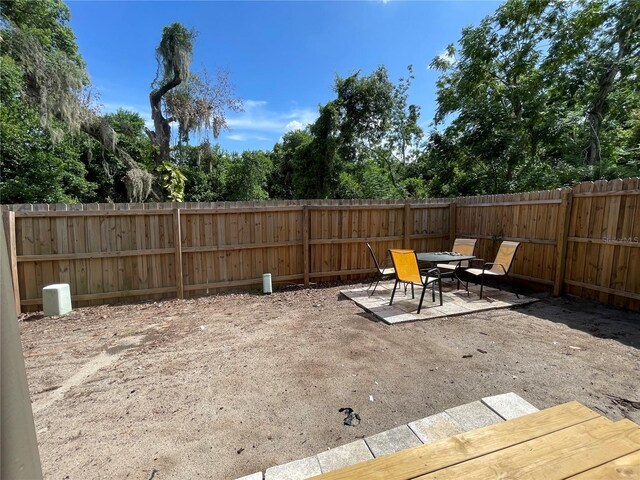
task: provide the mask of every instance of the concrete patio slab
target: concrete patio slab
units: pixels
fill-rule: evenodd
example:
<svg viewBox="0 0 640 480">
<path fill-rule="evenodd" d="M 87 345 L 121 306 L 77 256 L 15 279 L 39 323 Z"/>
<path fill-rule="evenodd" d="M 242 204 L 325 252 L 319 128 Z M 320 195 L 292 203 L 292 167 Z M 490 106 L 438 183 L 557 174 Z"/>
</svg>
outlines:
<svg viewBox="0 0 640 480">
<path fill-rule="evenodd" d="M 463 432 L 463 428 L 450 416 L 444 412 L 443 412 L 409 423 L 408 426 L 424 444 L 428 444 Z"/>
<path fill-rule="evenodd" d="M 364 439 L 374 456 L 378 457 L 423 444 L 407 425 L 403 425 L 369 437 Z"/>
<path fill-rule="evenodd" d="M 389 305 L 394 281 L 390 281 L 380 285 L 374 295 L 370 295 L 366 288 L 362 288 L 340 291 L 343 295 L 352 300 L 359 306 L 387 324 L 392 324 L 432 319 L 511 307 L 538 301 L 538 299 L 521 295 L 517 298 L 514 293 L 489 287 L 484 287 L 483 298 L 479 298 L 480 287 L 475 285 L 469 285 L 469 294 L 464 290 L 457 290 L 455 284 L 443 283 L 443 306 L 439 305 L 438 293 L 436 296 L 436 302 L 432 302 L 431 292 L 426 292 L 420 314 L 416 313 L 422 288 L 415 288 L 415 298 L 411 299 L 411 290 L 407 289 L 406 295 L 403 288 L 399 288 L 396 292 L 393 305 Z"/>
<path fill-rule="evenodd" d="M 508 420 L 539 411 L 538 409 L 522 398 L 514 393 L 506 393 L 504 394 L 483 398 L 482 402 L 504 419 Z"/>
<path fill-rule="evenodd" d="M 322 473 L 317 456 L 313 456 L 270 468 L 265 471 L 265 480 L 302 480 Z"/>
<path fill-rule="evenodd" d="M 445 411 L 457 424 L 461 426 L 464 432 L 488 426 L 504 421 L 503 418 L 498 415 L 480 401 L 476 401 L 470 403 L 449 409 Z"/>
<path fill-rule="evenodd" d="M 323 474 L 324 473 L 340 468 L 374 458 L 372 454 L 364 440 L 359 440 L 319 453 L 317 457 Z"/>
</svg>

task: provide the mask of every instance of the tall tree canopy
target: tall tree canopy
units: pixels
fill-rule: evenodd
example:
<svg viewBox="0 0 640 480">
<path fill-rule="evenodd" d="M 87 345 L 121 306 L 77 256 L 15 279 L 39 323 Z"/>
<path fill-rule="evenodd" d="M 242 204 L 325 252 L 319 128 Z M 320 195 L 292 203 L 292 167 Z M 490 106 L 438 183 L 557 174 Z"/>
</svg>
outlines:
<svg viewBox="0 0 640 480">
<path fill-rule="evenodd" d="M 347 77 L 337 77 L 334 84 L 335 99 L 320 107 L 318 119 L 308 127 L 306 133 L 294 133 L 285 135 L 282 144 L 274 149 L 276 171 L 281 170 L 286 184 L 283 194 L 299 198 L 326 198 L 374 196 L 387 197 L 401 197 L 405 195 L 403 167 L 416 153 L 423 132 L 418 125 L 419 106 L 408 104 L 407 98 L 412 76 L 412 67 L 408 69 L 409 76 L 395 84 L 389 79 L 387 69 L 381 65 L 368 76 L 357 72 Z"/>
<path fill-rule="evenodd" d="M 461 39 L 432 61 L 431 67 L 441 72 L 437 82 L 437 107 L 432 129 L 425 138 L 421 126 L 420 107 L 408 101 L 414 73 L 410 66 L 405 77 L 393 83 L 385 67 L 335 78 L 333 99 L 319 106 L 317 119 L 304 129 L 286 133 L 271 151 L 226 152 L 214 141 L 226 126 L 226 112 L 242 109 L 225 72 L 210 76 L 204 68 L 193 71 L 192 62 L 197 33 L 176 22 L 164 28 L 156 52 L 158 67 L 149 95 L 153 127 L 148 129 L 138 113 L 123 111 L 100 116 L 87 72 L 69 25 L 69 10 L 62 0 L 0 0 L 0 99 L 0 193 L 3 202 L 144 201 L 149 195 L 155 199 L 198 201 L 280 198 L 392 198 L 497 193 L 551 188 L 582 180 L 640 175 L 640 7 L 637 0 L 507 0 L 491 15 L 462 31 Z"/>
<path fill-rule="evenodd" d="M 434 59 L 431 66 L 443 72 L 438 81 L 436 124 L 445 126 L 443 131 L 432 133 L 425 160 L 425 176 L 434 194 L 495 193 L 554 187 L 571 181 L 631 174 L 638 165 L 638 146 L 632 139 L 637 128 L 636 112 L 640 109 L 638 54 L 640 50 L 640 18 L 637 0 L 583 0 L 573 3 L 543 0 L 509 0 L 477 26 L 464 28 L 458 49 L 451 44 L 445 54 Z"/>
<path fill-rule="evenodd" d="M 46 182 L 39 188 L 29 189 L 33 194 L 16 196 L 16 189 L 3 189 L 5 201 L 53 201 L 50 199 L 84 201 L 90 200 L 95 186 L 86 182 L 87 170 L 80 164 L 69 169 L 69 163 L 80 160 L 88 148 L 88 137 L 99 143 L 102 148 L 118 157 L 129 169 L 141 172 L 138 163 L 117 143 L 117 135 L 106 119 L 98 114 L 85 65 L 78 51 L 73 31 L 68 24 L 70 16 L 69 8 L 60 0 L 0 0 L 0 11 L 2 16 L 0 48 L 2 75 L 13 80 L 7 88 L 13 90 L 3 98 L 7 115 L 2 117 L 3 139 L 32 137 L 41 140 L 37 148 L 35 142 L 17 145 L 12 142 L 2 153 L 3 185 L 12 180 L 11 175 L 21 175 L 20 170 L 42 172 L 37 178 L 78 177 L 71 183 L 79 188 L 65 194 L 44 194 L 52 188 Z M 26 115 L 11 115 L 10 109 L 22 110 Z"/>
<path fill-rule="evenodd" d="M 235 97 L 226 72 L 222 71 L 218 72 L 217 81 L 213 83 L 205 69 L 201 73 L 191 72 L 191 65 L 196 32 L 188 29 L 180 23 L 175 22 L 163 29 L 161 40 L 156 50 L 158 65 L 158 74 L 152 85 L 152 90 L 149 97 L 154 130 L 147 129 L 147 135 L 156 148 L 155 161 L 163 172 L 161 179 L 171 178 L 171 182 L 162 184 L 170 200 L 183 200 L 184 182 L 185 178 L 174 164 L 171 157 L 171 124 L 176 122 L 178 126 L 177 138 L 179 143 L 189 143 L 189 132 L 208 130 L 217 138 L 221 130 L 226 127 L 226 110 L 237 111 L 242 110 L 242 101 Z"/>
</svg>

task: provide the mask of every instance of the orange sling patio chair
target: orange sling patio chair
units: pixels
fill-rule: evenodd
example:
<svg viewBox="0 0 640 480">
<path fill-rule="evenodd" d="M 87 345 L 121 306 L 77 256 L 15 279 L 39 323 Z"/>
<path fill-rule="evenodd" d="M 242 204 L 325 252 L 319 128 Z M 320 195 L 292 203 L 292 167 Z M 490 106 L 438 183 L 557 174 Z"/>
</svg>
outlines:
<svg viewBox="0 0 640 480">
<path fill-rule="evenodd" d="M 465 270 L 465 274 L 471 275 L 477 278 L 480 277 L 480 298 L 482 298 L 484 281 L 485 277 L 491 277 L 497 279 L 498 287 L 501 291 L 499 280 L 503 278 L 507 279 L 515 257 L 518 248 L 520 244 L 519 242 L 503 241 L 500 246 L 494 262 L 486 262 L 479 258 L 471 262 L 484 262 L 481 268 L 469 268 Z M 512 281 L 510 281 L 512 288 L 518 299 L 519 296 Z M 467 287 L 467 293 L 469 293 Z M 468 288 L 468 280 L 467 285 Z"/>
<path fill-rule="evenodd" d="M 389 305 L 392 305 L 396 289 L 400 281 L 406 284 L 411 284 L 412 294 L 412 298 L 415 298 L 414 293 L 414 285 L 422 286 L 423 290 L 419 301 L 417 313 L 419 314 L 421 309 L 425 293 L 428 286 L 431 285 L 432 289 L 432 301 L 435 302 L 435 285 L 438 284 L 439 291 L 440 305 L 443 305 L 440 272 L 438 268 L 433 268 L 425 271 L 426 275 L 421 274 L 418 264 L 418 260 L 415 251 L 411 250 L 391 249 L 389 251 L 394 267 L 396 274 L 396 279 L 390 301 Z"/>
</svg>

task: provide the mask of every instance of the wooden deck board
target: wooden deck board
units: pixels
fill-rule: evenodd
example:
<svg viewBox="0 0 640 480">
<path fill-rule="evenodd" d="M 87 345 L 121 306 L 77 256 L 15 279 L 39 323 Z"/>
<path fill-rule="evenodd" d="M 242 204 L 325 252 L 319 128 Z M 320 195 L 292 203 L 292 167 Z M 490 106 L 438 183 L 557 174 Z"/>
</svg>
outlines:
<svg viewBox="0 0 640 480">
<path fill-rule="evenodd" d="M 640 449 L 640 428 L 632 422 L 621 422 L 613 423 L 605 418 L 600 417 L 541 437 L 428 474 L 418 477 L 420 480 L 453 479 L 521 478 L 547 480 L 564 479 L 601 465 L 612 460 L 634 452 Z"/>
<path fill-rule="evenodd" d="M 570 480 L 640 480 L 640 449 L 638 451 L 611 461 L 605 464 L 574 476 L 570 477 Z"/>
<path fill-rule="evenodd" d="M 331 480 L 361 478 L 373 479 L 406 480 L 440 470 L 520 444 L 600 417 L 598 414 L 577 402 L 571 402 L 502 423 L 458 435 L 427 445 L 423 445 L 377 459 L 372 460 L 347 467 L 314 478 L 325 480 Z M 602 419 L 612 425 L 608 420 Z"/>
</svg>

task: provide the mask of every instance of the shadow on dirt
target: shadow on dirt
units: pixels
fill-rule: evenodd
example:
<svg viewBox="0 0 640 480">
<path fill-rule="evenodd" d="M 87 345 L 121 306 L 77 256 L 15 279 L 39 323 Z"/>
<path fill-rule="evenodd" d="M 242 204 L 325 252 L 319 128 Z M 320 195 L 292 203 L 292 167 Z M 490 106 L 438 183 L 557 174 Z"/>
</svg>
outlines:
<svg viewBox="0 0 640 480">
<path fill-rule="evenodd" d="M 626 311 L 588 300 L 570 297 L 563 297 L 555 298 L 544 295 L 539 295 L 540 301 L 533 304 L 523 306 L 518 309 L 524 313 L 556 323 L 562 323 L 573 329 L 581 330 L 597 338 L 611 339 L 640 350 L 640 313 Z"/>
</svg>

